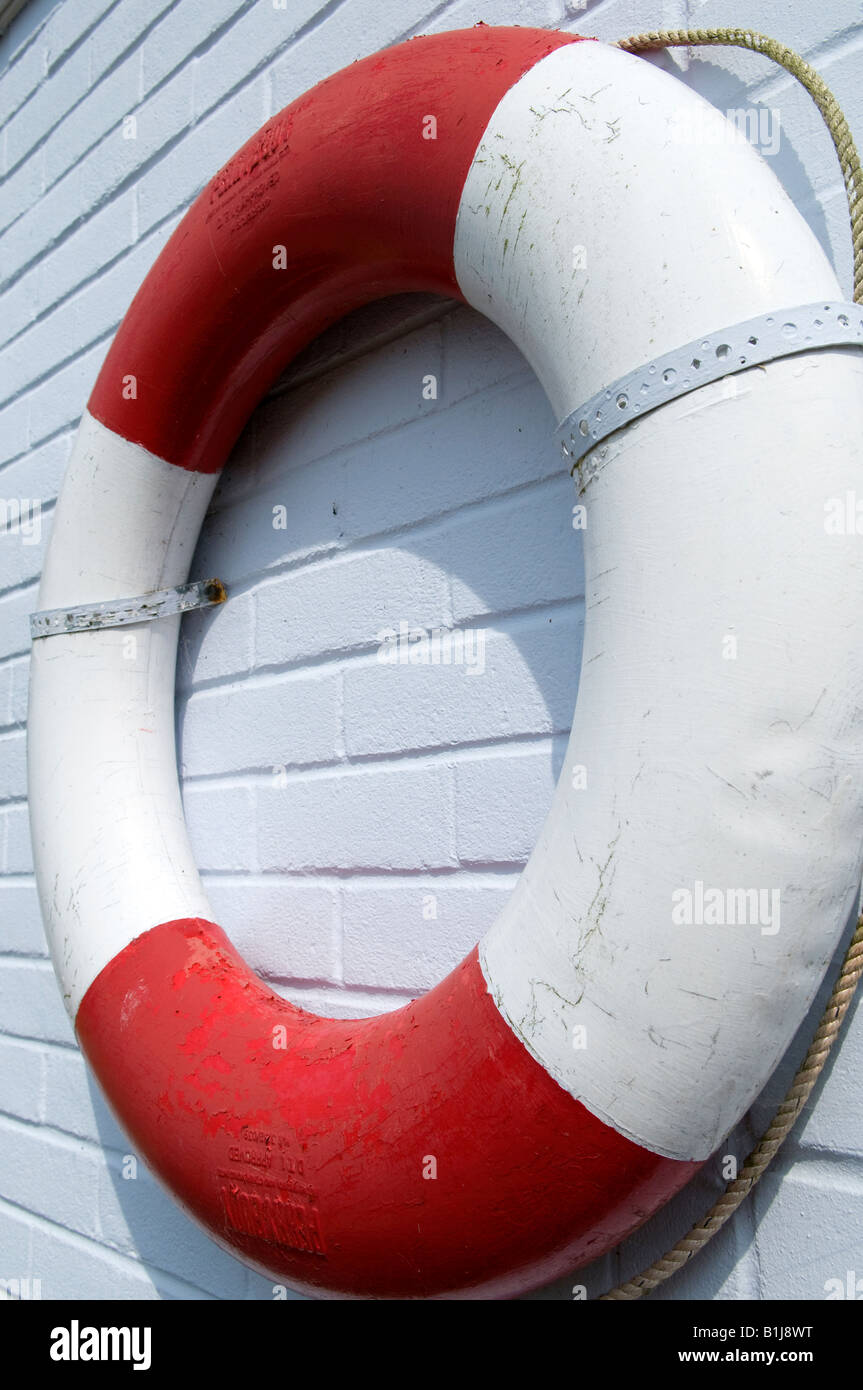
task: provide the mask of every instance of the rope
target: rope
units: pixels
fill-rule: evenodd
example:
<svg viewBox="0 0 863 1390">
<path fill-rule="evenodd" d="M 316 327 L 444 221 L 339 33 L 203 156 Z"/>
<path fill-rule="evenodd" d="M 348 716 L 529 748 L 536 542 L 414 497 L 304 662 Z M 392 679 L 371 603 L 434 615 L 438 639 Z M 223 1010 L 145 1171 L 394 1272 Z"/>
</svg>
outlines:
<svg viewBox="0 0 863 1390">
<path fill-rule="evenodd" d="M 863 971 L 863 920 L 860 916 L 827 1005 L 805 1057 L 765 1133 L 745 1161 L 739 1176 L 731 1181 L 704 1218 L 659 1259 L 635 1277 L 602 1294 L 600 1301 L 630 1301 L 649 1293 L 685 1265 L 722 1228 L 759 1181 L 777 1153 L 807 1101 L 834 1044 Z M 671 46 L 728 44 L 760 52 L 780 63 L 807 88 L 818 106 L 830 132 L 841 166 L 849 205 L 854 253 L 854 302 L 863 303 L 863 172 L 850 130 L 835 98 L 815 70 L 791 49 L 757 32 L 735 29 L 649 31 L 620 41 L 615 46 L 632 53 Z"/>
</svg>

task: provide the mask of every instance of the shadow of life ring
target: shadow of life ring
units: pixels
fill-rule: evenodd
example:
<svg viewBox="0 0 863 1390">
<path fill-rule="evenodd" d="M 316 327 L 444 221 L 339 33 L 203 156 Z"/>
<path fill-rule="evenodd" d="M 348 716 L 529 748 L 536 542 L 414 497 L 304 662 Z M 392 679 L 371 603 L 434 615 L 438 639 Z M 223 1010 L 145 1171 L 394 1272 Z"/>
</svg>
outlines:
<svg viewBox="0 0 863 1390">
<path fill-rule="evenodd" d="M 793 340 L 787 305 L 832 305 L 840 290 L 826 257 L 763 159 L 748 145 L 718 137 L 724 118 L 683 84 L 643 59 L 561 32 L 485 26 L 412 40 L 351 65 L 276 114 L 205 187 L 164 247 L 119 327 L 85 411 L 58 505 L 40 589 L 41 609 L 100 604 L 183 585 L 217 475 L 255 404 L 304 344 L 351 309 L 398 291 L 434 292 L 466 301 L 510 335 L 535 370 L 563 427 L 585 542 L 586 632 L 570 746 L 548 818 L 513 895 L 481 944 L 429 994 L 388 1015 L 351 1021 L 318 1018 L 281 999 L 252 972 L 213 919 L 187 838 L 175 763 L 174 684 L 179 615 L 138 623 L 132 660 L 115 628 L 59 632 L 33 643 L 29 722 L 29 796 L 37 880 L 55 967 L 82 1048 L 130 1141 L 178 1202 L 221 1245 L 276 1280 L 320 1297 L 511 1298 L 609 1250 L 679 1190 L 747 1111 L 804 1018 L 854 905 L 860 879 L 863 560 L 858 541 L 825 528 L 825 505 L 860 483 L 863 361 L 857 348 L 803 339 L 758 365 L 730 359 L 723 327 L 759 319 Z M 637 415 L 664 356 L 698 340 L 686 389 Z M 609 387 L 641 367 L 630 397 Z"/>
</svg>

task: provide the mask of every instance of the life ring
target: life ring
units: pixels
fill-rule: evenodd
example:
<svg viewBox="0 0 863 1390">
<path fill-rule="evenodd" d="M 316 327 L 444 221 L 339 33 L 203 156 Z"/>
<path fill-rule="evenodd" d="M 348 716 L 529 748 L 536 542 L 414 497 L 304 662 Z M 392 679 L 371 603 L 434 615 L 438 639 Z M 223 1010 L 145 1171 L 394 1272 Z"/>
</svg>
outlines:
<svg viewBox="0 0 863 1390">
<path fill-rule="evenodd" d="M 395 291 L 433 291 L 465 300 L 507 331 L 534 367 L 569 438 L 585 514 L 586 626 L 579 695 L 566 762 L 542 836 L 501 918 L 469 957 L 424 997 L 390 1015 L 346 1022 L 313 1017 L 280 999 L 247 966 L 212 917 L 187 840 L 175 763 L 174 675 L 179 616 L 138 623 L 131 660 L 122 629 L 65 630 L 33 644 L 29 724 L 29 787 L 36 874 L 56 971 L 83 1050 L 129 1138 L 179 1202 L 222 1246 L 283 1282 L 323 1297 L 510 1297 L 607 1251 L 684 1185 L 756 1098 L 806 1012 L 853 907 L 860 880 L 863 562 L 855 539 L 828 534 L 823 507 L 860 484 L 862 358 L 830 317 L 840 289 L 825 254 L 755 152 L 717 139 L 708 153 L 673 132 L 723 119 L 682 84 L 643 60 L 563 32 L 484 27 L 411 40 L 336 73 L 269 121 L 204 189 L 147 275 L 112 344 L 84 414 L 56 513 L 38 601 L 48 611 L 122 600 L 183 585 L 216 477 L 255 403 L 302 345 L 349 310 Z M 730 347 L 722 326 L 775 318 L 778 337 L 801 333 L 786 306 L 824 303 L 824 317 L 759 367 L 742 360 L 636 418 L 665 355 L 703 335 L 705 365 Z M 626 428 L 597 430 L 606 404 L 633 413 Z M 634 371 L 634 400 L 607 388 Z"/>
</svg>

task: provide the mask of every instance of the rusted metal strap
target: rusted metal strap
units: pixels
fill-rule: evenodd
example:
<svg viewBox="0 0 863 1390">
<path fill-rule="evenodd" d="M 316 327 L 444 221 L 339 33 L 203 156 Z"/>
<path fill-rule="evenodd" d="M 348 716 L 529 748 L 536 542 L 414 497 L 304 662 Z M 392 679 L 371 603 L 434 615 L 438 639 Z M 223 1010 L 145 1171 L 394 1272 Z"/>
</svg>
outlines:
<svg viewBox="0 0 863 1390">
<path fill-rule="evenodd" d="M 225 585 L 217 578 L 156 591 L 137 597 L 42 611 L 30 615 L 30 632 L 33 640 L 71 632 L 89 631 L 150 621 L 224 603 L 228 597 Z"/>
</svg>

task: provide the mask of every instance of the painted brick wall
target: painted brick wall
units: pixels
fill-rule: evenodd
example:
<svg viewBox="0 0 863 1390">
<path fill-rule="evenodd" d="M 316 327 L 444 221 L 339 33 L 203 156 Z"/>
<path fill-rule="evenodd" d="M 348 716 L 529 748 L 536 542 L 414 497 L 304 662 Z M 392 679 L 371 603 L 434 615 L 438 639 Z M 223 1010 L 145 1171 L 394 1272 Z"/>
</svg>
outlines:
<svg viewBox="0 0 863 1390">
<path fill-rule="evenodd" d="M 523 359 L 496 330 L 465 308 L 413 299 L 372 309 L 327 335 L 256 412 L 231 460 L 206 523 L 193 573 L 223 575 L 233 595 L 223 611 L 185 619 L 180 656 L 178 730 L 188 822 L 216 912 L 255 968 L 288 998 L 339 1017 L 391 1009 L 443 977 L 490 924 L 524 863 L 551 799 L 576 692 L 583 605 L 582 566 L 549 408 Z M 562 26 L 611 40 L 642 28 L 745 23 L 794 45 L 819 66 L 863 139 L 863 20 L 858 0 L 791 7 L 779 0 L 590 0 L 375 0 L 246 0 L 31 0 L 0 42 L 0 497 L 41 502 L 41 527 L 0 535 L 0 1278 L 38 1278 L 43 1296 L 272 1298 L 272 1286 L 215 1248 L 139 1168 L 135 1181 L 123 1175 L 127 1148 L 76 1048 L 47 957 L 33 881 L 26 807 L 25 745 L 28 631 L 52 510 L 81 410 L 115 329 L 141 279 L 206 178 L 277 108 L 349 61 L 413 34 L 486 22 Z M 863 1029 L 855 1018 L 794 1140 L 751 1202 L 692 1266 L 656 1297 L 823 1299 L 827 1280 L 863 1270 L 863 1121 L 854 1083 L 863 1065 Z M 850 242 L 840 175 L 813 106 L 787 75 L 752 54 L 704 49 L 655 57 L 724 110 L 757 104 L 780 112 L 782 137 L 773 165 L 850 288 Z M 708 1206 L 722 1185 L 718 1162 L 614 1257 L 534 1297 L 569 1299 L 576 1278 L 593 1294 L 652 1260 Z M 389 667 L 376 661 L 378 632 L 401 622 L 484 631 L 483 671 Z M 724 1149 L 741 1157 L 782 1093 L 816 1016 L 814 1011 L 784 1067 Z M 424 398 L 423 378 L 437 378 L 437 399 Z"/>
</svg>

